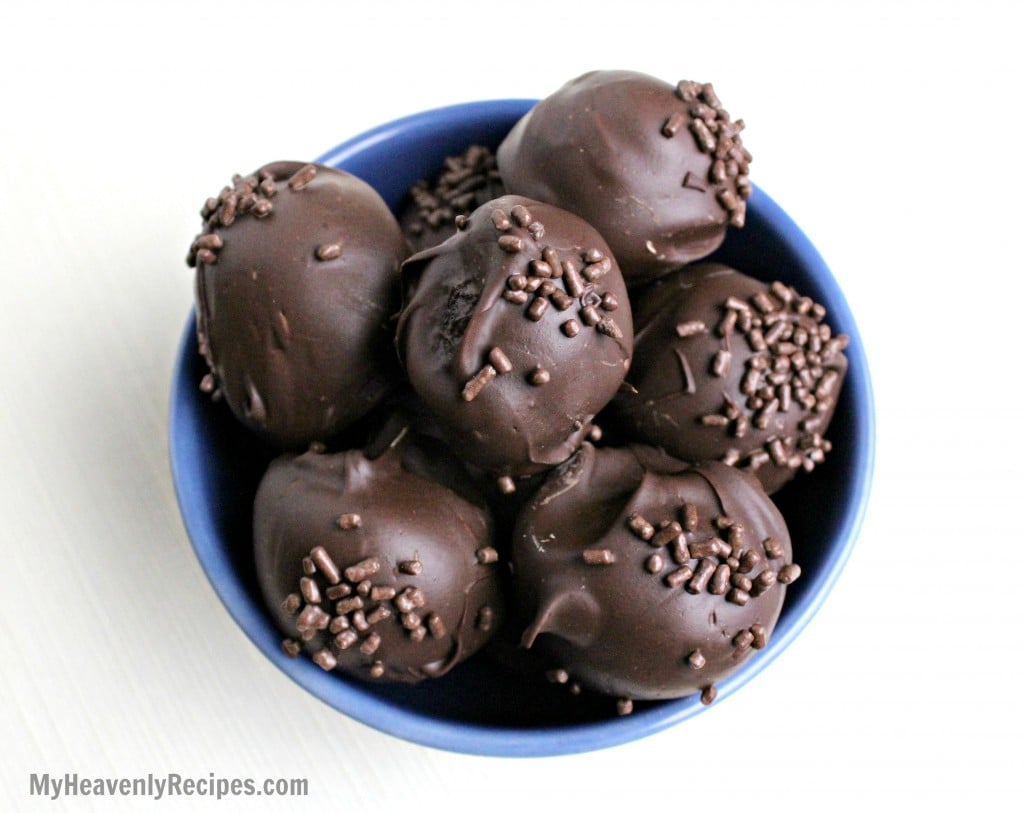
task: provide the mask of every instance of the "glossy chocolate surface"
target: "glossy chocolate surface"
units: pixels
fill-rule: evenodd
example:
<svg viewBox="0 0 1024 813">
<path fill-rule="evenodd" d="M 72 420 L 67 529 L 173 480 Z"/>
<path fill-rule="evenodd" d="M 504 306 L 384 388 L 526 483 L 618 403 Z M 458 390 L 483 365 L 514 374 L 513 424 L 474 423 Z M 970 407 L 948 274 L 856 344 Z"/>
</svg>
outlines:
<svg viewBox="0 0 1024 813">
<path fill-rule="evenodd" d="M 728 225 L 743 226 L 746 200 L 752 190 L 747 176 L 750 156 L 740 141 L 741 121 L 732 121 L 710 85 L 684 81 L 675 86 L 647 75 L 628 71 L 594 71 L 576 78 L 539 103 L 518 122 L 497 150 L 498 166 L 508 192 L 532 197 L 572 211 L 594 226 L 608 242 L 629 285 L 645 282 L 686 263 L 705 257 L 722 243 Z"/>
<path fill-rule="evenodd" d="M 254 531 L 256 570 L 263 596 L 285 638 L 285 650 L 296 656 L 302 648 L 324 669 L 337 669 L 360 679 L 413 683 L 428 677 L 439 677 L 480 648 L 499 626 L 504 611 L 498 584 L 500 560 L 493 546 L 493 523 L 486 505 L 461 495 L 433 478 L 444 469 L 430 451 L 399 437 L 373 460 L 360 451 L 331 454 L 284 455 L 271 463 L 255 498 Z"/>
<path fill-rule="evenodd" d="M 389 320 L 398 308 L 398 269 L 409 250 L 395 218 L 375 191 L 356 177 L 338 170 L 294 162 L 276 162 L 246 177 L 235 176 L 234 185 L 203 206 L 204 228 L 193 244 L 188 259 L 195 266 L 199 348 L 211 369 L 202 386 L 224 400 L 242 422 L 278 447 L 299 449 L 335 434 L 375 406 L 399 378 Z"/>
<path fill-rule="evenodd" d="M 498 476 L 526 476 L 565 461 L 581 443 L 595 414 L 611 400 L 624 378 L 632 352 L 632 320 L 624 283 L 606 244 L 593 229 L 577 217 L 553 206 L 516 196 L 505 196 L 484 205 L 462 220 L 456 234 L 441 245 L 412 256 L 402 267 L 403 309 L 397 326 L 397 346 L 411 385 L 433 415 L 449 443 L 463 459 Z"/>
<path fill-rule="evenodd" d="M 675 457 L 689 461 L 720 460 L 753 471 L 772 494 L 802 469 L 810 470 L 824 459 L 831 446 L 825 436 L 846 371 L 846 336 L 832 336 L 822 307 L 786 285 L 762 282 L 719 263 L 703 263 L 684 268 L 632 293 L 637 337 L 633 363 L 627 378 L 630 389 L 617 396 L 612 409 L 621 426 L 642 442 L 658 445 Z"/>
<path fill-rule="evenodd" d="M 717 462 L 690 469 L 676 462 L 657 470 L 650 467 L 663 456 L 621 448 L 597 449 L 588 444 L 554 472 L 521 513 L 515 531 L 513 555 L 516 593 L 520 610 L 529 620 L 522 643 L 547 655 L 552 665 L 585 687 L 628 700 L 673 698 L 701 692 L 708 703 L 714 696 L 714 683 L 732 672 L 768 640 L 784 601 L 784 583 L 795 578 L 790 539 L 783 518 L 753 476 Z"/>
</svg>

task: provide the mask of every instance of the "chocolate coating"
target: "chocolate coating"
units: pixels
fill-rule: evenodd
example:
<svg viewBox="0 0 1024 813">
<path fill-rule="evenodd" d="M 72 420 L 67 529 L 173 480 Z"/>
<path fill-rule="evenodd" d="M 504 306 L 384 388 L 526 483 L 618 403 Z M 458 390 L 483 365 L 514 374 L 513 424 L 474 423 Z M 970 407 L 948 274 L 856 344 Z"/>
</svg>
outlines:
<svg viewBox="0 0 1024 813">
<path fill-rule="evenodd" d="M 411 385 L 436 418 L 442 432 L 464 460 L 500 476 L 524 476 L 564 462 L 585 438 L 592 417 L 612 399 L 628 369 L 632 348 L 632 322 L 624 282 L 605 242 L 588 224 L 562 209 L 520 197 L 507 195 L 477 208 L 453 237 L 441 245 L 412 256 L 402 267 L 404 306 L 397 326 L 397 346 Z"/>
<path fill-rule="evenodd" d="M 278 627 L 289 637 L 284 646 L 296 652 L 299 642 L 318 664 L 361 678 L 410 683 L 443 675 L 486 643 L 500 623 L 503 608 L 498 584 L 499 563 L 480 551 L 492 551 L 493 520 L 485 506 L 458 494 L 430 476 L 439 470 L 416 447 L 399 440 L 373 461 L 359 451 L 332 454 L 285 455 L 272 462 L 256 494 L 254 517 L 256 571 L 263 595 Z M 325 556 L 335 567 L 324 567 Z"/>
<path fill-rule="evenodd" d="M 709 84 L 681 82 L 676 87 L 652 77 L 630 71 L 596 71 L 579 76 L 542 101 L 516 124 L 497 151 L 498 168 L 509 192 L 536 198 L 572 211 L 591 224 L 607 239 L 629 285 L 641 283 L 709 254 L 722 243 L 728 224 L 743 226 L 746 200 L 752 190 L 747 176 L 750 156 L 739 139 L 743 121 L 732 122 Z"/>
<path fill-rule="evenodd" d="M 274 445 L 296 449 L 334 435 L 375 406 L 399 378 L 389 318 L 398 310 L 398 269 L 409 250 L 397 222 L 377 192 L 353 175 L 326 167 L 292 162 L 271 163 L 249 176 L 235 178 L 234 185 L 204 207 L 205 228 L 193 243 L 188 262 L 196 266 L 196 293 L 199 345 L 211 371 L 203 386 L 224 397 L 235 416 Z"/>
<path fill-rule="evenodd" d="M 670 454 L 688 461 L 721 460 L 754 471 L 768 492 L 773 494 L 800 469 L 810 470 L 823 460 L 831 445 L 823 437 L 832 416 L 848 364 L 842 351 L 848 337 L 832 335 L 824 319 L 824 309 L 785 285 L 764 283 L 721 264 L 702 263 L 678 271 L 633 294 L 637 341 L 628 381 L 635 392 L 622 392 L 612 404 L 621 426 L 641 441 L 662 447 Z"/>
<path fill-rule="evenodd" d="M 657 455 L 639 455 L 629 449 L 596 449 L 588 443 L 553 473 L 521 514 L 515 530 L 513 554 L 516 594 L 521 611 L 531 620 L 523 635 L 523 645 L 546 652 L 552 664 L 587 687 L 612 696 L 631 699 L 666 699 L 706 691 L 742 664 L 755 648 L 764 646 L 781 610 L 792 556 L 790 540 L 783 518 L 752 475 L 715 462 L 689 470 L 679 463 L 661 472 L 646 467 Z"/>
</svg>

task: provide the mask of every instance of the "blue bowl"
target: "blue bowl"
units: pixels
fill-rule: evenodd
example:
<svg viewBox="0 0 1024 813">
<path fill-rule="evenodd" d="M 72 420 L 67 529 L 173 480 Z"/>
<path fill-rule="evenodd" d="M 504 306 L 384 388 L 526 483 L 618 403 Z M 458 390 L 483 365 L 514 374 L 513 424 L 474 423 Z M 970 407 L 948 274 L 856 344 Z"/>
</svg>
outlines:
<svg viewBox="0 0 1024 813">
<path fill-rule="evenodd" d="M 463 753 L 502 756 L 541 756 L 584 752 L 617 745 L 661 731 L 706 710 L 697 697 L 640 705 L 631 716 L 617 717 L 613 704 L 602 698 L 569 703 L 563 687 L 535 685 L 501 667 L 495 660 L 478 655 L 441 679 L 414 686 L 369 685 L 321 670 L 307 658 L 289 659 L 280 650 L 281 636 L 263 605 L 252 562 L 251 509 L 256 486 L 272 454 L 236 422 L 223 404 L 214 404 L 197 386 L 206 370 L 196 350 L 194 313 L 184 331 L 172 384 L 169 435 L 173 479 L 185 525 L 203 569 L 232 617 L 262 652 L 299 685 L 339 711 L 374 728 L 419 744 Z M 765 193 L 756 188 L 749 202 L 746 228 L 731 233 L 714 257 L 754 276 L 782 280 L 827 306 L 832 329 L 850 335 L 848 376 L 829 433 L 834 448 L 827 461 L 810 475 L 800 475 L 776 496 L 789 525 L 802 576 L 790 589 L 778 625 L 767 647 L 750 658 L 739 671 L 718 685 L 720 703 L 764 669 L 795 639 L 822 605 L 851 553 L 867 503 L 874 458 L 874 410 L 866 358 L 852 314 L 825 262 L 796 225 Z M 502 100 L 470 103 L 424 112 L 379 127 L 343 143 L 317 160 L 353 173 L 373 185 L 394 210 L 414 181 L 439 173 L 444 158 L 476 142 L 495 147 L 534 101 Z"/>
</svg>

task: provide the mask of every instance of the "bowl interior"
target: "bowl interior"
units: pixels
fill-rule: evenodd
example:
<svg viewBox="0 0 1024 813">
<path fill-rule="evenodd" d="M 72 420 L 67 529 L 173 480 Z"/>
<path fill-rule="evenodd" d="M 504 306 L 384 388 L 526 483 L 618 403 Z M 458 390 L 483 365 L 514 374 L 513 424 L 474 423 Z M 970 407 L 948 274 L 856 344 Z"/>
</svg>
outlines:
<svg viewBox="0 0 1024 813">
<path fill-rule="evenodd" d="M 273 453 L 238 424 L 223 403 L 214 403 L 198 389 L 206 368 L 196 350 L 194 313 L 183 334 L 172 386 L 170 449 L 173 477 L 185 525 L 202 566 L 231 615 L 263 653 L 295 681 L 334 708 L 380 730 L 427 745 L 468 753 L 513 756 L 570 753 L 610 746 L 653 733 L 704 710 L 697 697 L 639 705 L 629 717 L 616 717 L 614 702 L 604 698 L 569 697 L 564 687 L 535 682 L 500 666 L 500 658 L 476 656 L 441 679 L 414 686 L 371 685 L 323 671 L 306 658 L 289 659 L 280 650 L 280 635 L 263 606 L 253 566 L 251 516 L 254 493 Z M 834 445 L 830 457 L 810 475 L 800 474 L 775 496 L 787 520 L 803 576 L 790 588 L 780 620 L 767 647 L 748 660 L 741 670 L 718 685 L 719 702 L 769 664 L 805 626 L 830 590 L 853 546 L 866 503 L 874 453 L 874 416 L 866 361 L 857 329 L 841 292 L 818 253 L 785 213 L 761 190 L 754 189 L 744 230 L 731 230 L 722 248 L 712 257 L 765 280 L 779 279 L 825 305 L 832 330 L 849 334 L 849 372 L 828 434 Z M 469 103 L 419 114 L 376 128 L 341 145 L 317 161 L 351 172 L 373 185 L 394 210 L 415 180 L 437 174 L 445 157 L 477 142 L 494 148 L 533 103 L 527 99 Z"/>
</svg>

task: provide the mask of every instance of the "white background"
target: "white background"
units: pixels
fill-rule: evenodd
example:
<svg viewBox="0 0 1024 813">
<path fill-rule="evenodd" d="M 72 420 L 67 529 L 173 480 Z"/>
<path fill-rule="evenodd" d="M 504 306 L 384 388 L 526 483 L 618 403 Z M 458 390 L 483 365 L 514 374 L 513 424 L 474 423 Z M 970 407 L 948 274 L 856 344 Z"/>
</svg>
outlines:
<svg viewBox="0 0 1024 813">
<path fill-rule="evenodd" d="M 599 801 L 632 808 L 795 810 L 893 809 L 909 804 L 1019 811 L 1023 719 L 1021 682 L 1022 470 L 1022 169 L 1021 22 L 1010 3 L 624 3 L 567 12 L 553 2 L 377 3 L 367 12 L 301 2 L 221 4 L 4 3 L 0 16 L 0 643 L 0 810 L 58 809 L 27 794 L 29 773 L 131 776 L 174 771 L 195 776 L 308 777 L 317 808 L 490 810 L 495 790 L 503 801 L 553 811 Z M 631 68 L 665 78 L 712 80 L 728 109 L 746 120 L 753 176 L 805 229 L 832 267 L 858 319 L 870 359 L 878 410 L 878 461 L 871 506 L 855 553 L 829 601 L 799 640 L 753 683 L 699 717 L 641 742 L 575 757 L 511 761 L 454 755 L 405 743 L 354 723 L 308 696 L 266 661 L 229 619 L 196 563 L 177 512 L 168 468 L 165 427 L 172 360 L 191 301 L 191 276 L 183 261 L 203 200 L 236 173 L 278 158 L 308 159 L 375 124 L 418 110 L 469 99 L 542 96 L 591 68 Z M 175 805 L 78 799 L 67 810 L 174 809 Z M 195 810 L 242 809 L 241 803 L 192 800 Z M 245 809 L 282 809 L 264 798 Z"/>
</svg>

